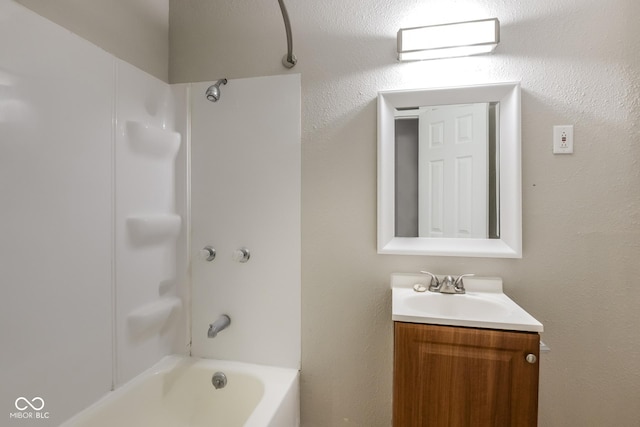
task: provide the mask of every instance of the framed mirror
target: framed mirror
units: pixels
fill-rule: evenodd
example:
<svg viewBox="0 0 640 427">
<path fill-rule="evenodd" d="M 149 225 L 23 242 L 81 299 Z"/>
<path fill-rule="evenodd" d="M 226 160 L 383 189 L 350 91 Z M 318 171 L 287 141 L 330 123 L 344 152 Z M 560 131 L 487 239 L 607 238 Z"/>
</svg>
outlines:
<svg viewBox="0 0 640 427">
<path fill-rule="evenodd" d="M 378 92 L 378 253 L 387 254 L 514 258 L 522 258 L 521 201 L 521 104 L 519 83 L 497 83 L 477 86 Z"/>
</svg>

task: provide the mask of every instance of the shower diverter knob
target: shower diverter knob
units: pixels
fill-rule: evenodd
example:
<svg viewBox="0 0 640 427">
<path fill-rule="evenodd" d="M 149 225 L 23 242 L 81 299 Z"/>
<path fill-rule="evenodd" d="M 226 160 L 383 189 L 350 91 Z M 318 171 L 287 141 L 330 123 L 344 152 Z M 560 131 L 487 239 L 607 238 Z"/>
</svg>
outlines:
<svg viewBox="0 0 640 427">
<path fill-rule="evenodd" d="M 250 258 L 250 253 L 248 249 L 244 247 L 239 249 L 238 249 L 233 252 L 233 260 L 242 263 L 246 263 Z"/>
<path fill-rule="evenodd" d="M 200 258 L 204 260 L 209 262 L 214 260 L 216 256 L 216 251 L 213 247 L 209 246 L 205 246 L 204 248 L 199 251 L 199 254 Z"/>
</svg>

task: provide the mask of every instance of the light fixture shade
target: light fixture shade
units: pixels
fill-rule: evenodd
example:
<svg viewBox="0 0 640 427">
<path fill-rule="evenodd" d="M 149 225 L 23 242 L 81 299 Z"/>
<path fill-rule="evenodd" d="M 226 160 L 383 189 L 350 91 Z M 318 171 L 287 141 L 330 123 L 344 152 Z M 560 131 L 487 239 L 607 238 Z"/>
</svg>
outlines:
<svg viewBox="0 0 640 427">
<path fill-rule="evenodd" d="M 398 48 L 398 59 L 402 61 L 423 60 L 475 55 L 493 52 L 499 41 L 499 22 L 497 18 L 482 20 L 400 29 L 397 36 Z"/>
</svg>

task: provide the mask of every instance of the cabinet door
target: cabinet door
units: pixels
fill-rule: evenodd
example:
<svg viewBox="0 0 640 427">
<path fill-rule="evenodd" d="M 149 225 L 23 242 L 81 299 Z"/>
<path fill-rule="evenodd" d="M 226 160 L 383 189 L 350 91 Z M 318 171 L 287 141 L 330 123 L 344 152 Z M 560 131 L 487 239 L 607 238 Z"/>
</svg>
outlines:
<svg viewBox="0 0 640 427">
<path fill-rule="evenodd" d="M 535 333 L 499 331 L 493 330 L 416 324 L 395 322 L 393 427 L 536 427 L 537 421 L 539 335 Z M 529 354 L 535 355 L 536 363 L 528 363 L 525 357 Z"/>
</svg>

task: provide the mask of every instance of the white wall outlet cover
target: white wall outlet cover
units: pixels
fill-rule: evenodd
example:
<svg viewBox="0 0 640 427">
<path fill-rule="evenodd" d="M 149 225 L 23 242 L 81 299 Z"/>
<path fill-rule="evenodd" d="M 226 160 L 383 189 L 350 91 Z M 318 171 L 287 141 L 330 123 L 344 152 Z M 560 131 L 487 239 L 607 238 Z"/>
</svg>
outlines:
<svg viewBox="0 0 640 427">
<path fill-rule="evenodd" d="M 569 154 L 573 153 L 573 125 L 559 125 L 553 127 L 553 154 Z"/>
</svg>

